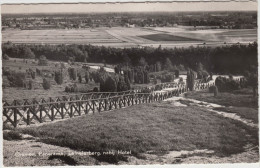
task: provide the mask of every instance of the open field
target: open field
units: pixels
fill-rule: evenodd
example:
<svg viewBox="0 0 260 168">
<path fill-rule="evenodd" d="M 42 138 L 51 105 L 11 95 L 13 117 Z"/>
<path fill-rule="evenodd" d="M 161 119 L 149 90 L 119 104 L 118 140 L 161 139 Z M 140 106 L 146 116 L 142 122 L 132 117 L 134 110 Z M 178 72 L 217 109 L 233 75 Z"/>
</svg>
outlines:
<svg viewBox="0 0 260 168">
<path fill-rule="evenodd" d="M 198 107 L 177 107 L 169 102 L 159 102 L 161 103 L 144 104 L 94 115 L 89 115 L 49 124 L 41 126 L 34 126 L 18 129 L 18 131 L 38 137 L 42 142 L 59 146 L 66 147 L 79 151 L 84 151 L 101 152 L 112 151 L 117 152 L 118 150 L 131 151 L 131 155 L 143 160 L 146 153 L 147 154 L 164 155 L 171 151 L 177 151 L 186 150 L 190 151 L 199 149 L 212 150 L 214 151 L 212 155 L 221 157 L 244 152 L 246 146 L 250 144 L 254 146 L 258 146 L 258 140 L 257 129 L 249 127 L 235 120 L 224 118 L 216 114 L 213 114 L 205 109 Z M 106 155 L 94 156 L 97 160 L 112 163 L 116 163 L 121 160 L 126 161 L 129 155 L 124 155 L 117 154 L 113 155 Z"/>
<path fill-rule="evenodd" d="M 5 42 L 10 41 L 14 43 L 35 44 L 90 44 L 100 46 L 107 46 L 120 48 L 129 47 L 142 47 L 146 46 L 155 47 L 159 46 L 172 48 L 173 47 L 183 47 L 203 45 L 214 46 L 218 46 L 232 44 L 239 42 L 240 43 L 247 43 L 257 41 L 257 30 L 249 30 L 245 29 L 241 30 L 216 29 L 197 30 L 192 27 L 174 27 L 138 28 L 114 27 L 112 28 L 81 29 L 68 29 L 70 30 L 62 29 L 38 30 L 8 30 L 2 31 L 3 36 L 2 41 Z M 158 36 L 158 34 L 163 34 L 163 36 Z"/>
<path fill-rule="evenodd" d="M 188 38 L 184 37 L 176 36 L 168 34 L 151 34 L 153 35 L 149 35 L 139 36 L 139 37 L 147 39 L 154 41 L 200 41 L 200 40 Z"/>
</svg>

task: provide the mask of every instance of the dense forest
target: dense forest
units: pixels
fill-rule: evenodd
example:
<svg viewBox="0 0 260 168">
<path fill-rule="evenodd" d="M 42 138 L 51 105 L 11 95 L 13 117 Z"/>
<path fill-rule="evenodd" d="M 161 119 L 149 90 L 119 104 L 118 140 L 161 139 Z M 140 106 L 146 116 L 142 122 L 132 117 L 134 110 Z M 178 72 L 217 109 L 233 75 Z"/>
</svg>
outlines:
<svg viewBox="0 0 260 168">
<path fill-rule="evenodd" d="M 216 48 L 208 47 L 199 47 L 179 48 L 175 48 L 171 49 L 158 47 L 159 48 L 144 47 L 146 48 L 123 48 L 125 49 L 107 47 L 103 47 L 88 45 L 15 45 L 9 42 L 2 45 L 2 51 L 5 56 L 16 58 L 40 58 L 43 54 L 48 60 L 65 61 L 88 62 L 115 64 L 126 64 L 129 66 L 139 66 L 141 61 L 143 66 L 145 64 L 151 65 L 160 62 L 163 66 L 169 58 L 173 65 L 182 66 L 196 70 L 196 67 L 201 63 L 208 72 L 223 74 L 243 74 L 247 71 L 251 71 L 257 67 L 257 43 L 246 45 L 237 45 L 217 47 Z"/>
</svg>

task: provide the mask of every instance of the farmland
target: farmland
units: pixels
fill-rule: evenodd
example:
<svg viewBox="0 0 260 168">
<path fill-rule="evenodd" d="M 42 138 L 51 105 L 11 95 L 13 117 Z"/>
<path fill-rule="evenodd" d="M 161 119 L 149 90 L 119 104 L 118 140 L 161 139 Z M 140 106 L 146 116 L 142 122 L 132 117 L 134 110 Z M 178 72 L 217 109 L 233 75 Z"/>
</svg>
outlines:
<svg viewBox="0 0 260 168">
<path fill-rule="evenodd" d="M 147 39 L 154 41 L 201 41 L 199 40 L 193 39 L 184 37 L 176 36 L 168 34 L 153 34 L 151 35 L 139 36 L 139 37 Z"/>
<path fill-rule="evenodd" d="M 14 43 L 23 44 L 88 44 L 100 46 L 106 46 L 119 48 L 130 47 L 142 47 L 146 46 L 157 47 L 160 45 L 163 47 L 187 47 L 192 45 L 196 46 L 200 45 L 217 46 L 238 43 L 248 43 L 257 41 L 257 29 L 251 29 L 233 30 L 225 29 L 204 29 L 202 30 L 187 26 L 181 26 L 179 27 L 157 27 L 141 28 L 137 27 L 133 28 L 120 27 L 104 28 L 106 27 L 89 29 L 60 29 L 38 30 L 27 30 L 9 29 L 2 32 L 3 36 L 2 41 L 6 42 L 10 41 Z"/>
</svg>

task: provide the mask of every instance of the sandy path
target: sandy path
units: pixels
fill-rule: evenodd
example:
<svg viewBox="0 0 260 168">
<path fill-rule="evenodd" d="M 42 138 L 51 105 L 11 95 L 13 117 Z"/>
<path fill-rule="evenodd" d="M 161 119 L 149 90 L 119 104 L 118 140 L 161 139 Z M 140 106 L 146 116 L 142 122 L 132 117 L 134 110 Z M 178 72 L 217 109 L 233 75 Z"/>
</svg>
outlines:
<svg viewBox="0 0 260 168">
<path fill-rule="evenodd" d="M 190 99 L 182 97 L 173 97 L 171 98 L 163 100 L 165 101 L 169 101 L 176 105 L 177 106 L 184 106 L 178 101 L 183 100 L 190 101 L 188 102 L 192 105 L 203 107 L 205 107 L 208 111 L 216 113 L 224 117 L 233 119 L 241 122 L 249 126 L 253 127 L 258 128 L 258 124 L 256 124 L 251 120 L 243 118 L 240 116 L 234 113 L 229 113 L 227 112 L 214 110 L 213 108 L 220 107 L 225 107 L 217 104 L 200 101 L 194 99 Z"/>
</svg>

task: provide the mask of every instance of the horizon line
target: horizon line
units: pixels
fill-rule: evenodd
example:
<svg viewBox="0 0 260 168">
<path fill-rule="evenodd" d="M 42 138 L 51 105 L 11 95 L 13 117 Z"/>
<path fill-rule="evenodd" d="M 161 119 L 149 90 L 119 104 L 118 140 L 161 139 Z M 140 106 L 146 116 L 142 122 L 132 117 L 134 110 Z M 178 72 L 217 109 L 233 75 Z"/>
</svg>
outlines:
<svg viewBox="0 0 260 168">
<path fill-rule="evenodd" d="M 237 10 L 231 11 L 227 10 L 219 11 L 221 10 L 211 11 L 203 11 L 195 10 L 193 11 L 126 11 L 128 12 L 120 11 L 112 11 L 96 12 L 47 12 L 49 13 L 45 12 L 31 13 L 0 13 L 3 15 L 7 15 L 5 14 L 11 15 L 15 15 L 24 14 L 28 15 L 33 14 L 64 14 L 83 14 L 100 13 L 182 13 L 195 12 L 199 12 L 201 13 L 206 12 L 210 13 L 215 12 L 225 12 L 229 13 L 236 12 L 257 12 L 257 10 Z"/>
</svg>

